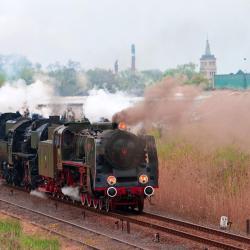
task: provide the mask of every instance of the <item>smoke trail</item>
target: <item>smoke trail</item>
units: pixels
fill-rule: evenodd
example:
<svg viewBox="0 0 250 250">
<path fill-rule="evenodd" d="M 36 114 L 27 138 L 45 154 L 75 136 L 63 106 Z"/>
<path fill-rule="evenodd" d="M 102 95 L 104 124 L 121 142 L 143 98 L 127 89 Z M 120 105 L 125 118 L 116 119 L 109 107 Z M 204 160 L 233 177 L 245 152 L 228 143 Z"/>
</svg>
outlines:
<svg viewBox="0 0 250 250">
<path fill-rule="evenodd" d="M 184 80 L 182 79 L 167 78 L 160 83 L 146 90 L 145 95 L 143 101 L 134 106 L 124 110 L 118 113 L 113 116 L 113 120 L 118 122 L 122 120 L 126 122 L 131 125 L 135 125 L 142 122 L 145 126 L 152 126 L 152 123 L 157 123 L 166 124 L 169 126 L 177 126 L 184 122 L 187 113 L 190 109 L 196 96 L 200 95 L 200 89 L 192 86 L 183 85 Z"/>
<path fill-rule="evenodd" d="M 160 83 L 153 86 L 146 91 L 143 101 L 135 105 L 115 114 L 113 119 L 117 121 L 125 121 L 131 125 L 136 125 L 150 130 L 153 127 L 159 129 L 163 137 L 166 136 L 168 139 L 172 137 L 184 138 L 190 141 L 203 145 L 206 149 L 229 144 L 236 144 L 250 152 L 250 143 L 248 137 L 250 122 L 250 91 L 217 90 L 213 91 L 201 91 L 198 87 L 192 86 L 184 85 L 182 79 L 166 78 Z"/>
</svg>

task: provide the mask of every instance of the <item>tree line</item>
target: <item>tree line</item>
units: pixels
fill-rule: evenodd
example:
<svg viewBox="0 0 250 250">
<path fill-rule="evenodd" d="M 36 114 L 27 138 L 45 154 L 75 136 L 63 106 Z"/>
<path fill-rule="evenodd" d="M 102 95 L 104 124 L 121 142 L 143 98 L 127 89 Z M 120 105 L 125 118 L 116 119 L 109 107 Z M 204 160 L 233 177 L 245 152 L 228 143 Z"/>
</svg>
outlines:
<svg viewBox="0 0 250 250">
<path fill-rule="evenodd" d="M 23 79 L 27 84 L 31 84 L 40 76 L 47 76 L 51 79 L 50 84 L 53 84 L 58 95 L 66 96 L 75 95 L 87 95 L 89 90 L 95 88 L 99 89 L 102 88 L 106 89 L 110 92 L 123 91 L 136 95 L 143 95 L 144 89 L 148 86 L 160 81 L 163 77 L 170 76 L 186 76 L 186 84 L 207 84 L 207 82 L 201 74 L 197 73 L 195 64 L 191 63 L 177 66 L 177 68 L 169 69 L 163 72 L 157 69 L 139 71 L 133 72 L 129 69 L 120 71 L 116 74 L 111 70 L 98 68 L 86 70 L 82 68 L 79 62 L 69 60 L 65 65 L 57 62 L 44 67 L 39 63 L 33 63 L 23 56 L 13 55 L 0 55 L 0 86 L 7 82 L 11 83 L 20 79 Z"/>
</svg>

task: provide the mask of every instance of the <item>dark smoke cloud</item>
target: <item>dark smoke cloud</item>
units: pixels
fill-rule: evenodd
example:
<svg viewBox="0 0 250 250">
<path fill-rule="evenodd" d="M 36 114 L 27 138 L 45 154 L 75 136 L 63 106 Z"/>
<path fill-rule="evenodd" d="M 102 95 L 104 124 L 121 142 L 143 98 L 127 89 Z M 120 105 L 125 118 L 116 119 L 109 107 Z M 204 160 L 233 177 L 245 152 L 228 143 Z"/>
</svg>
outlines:
<svg viewBox="0 0 250 250">
<path fill-rule="evenodd" d="M 198 87 L 183 85 L 184 79 L 165 78 L 161 83 L 155 85 L 146 91 L 145 96 L 143 101 L 133 107 L 124 110 L 114 115 L 112 120 L 119 121 L 126 121 L 129 125 L 134 126 L 141 124 L 148 130 L 155 128 L 160 128 L 163 138 L 182 138 L 207 149 L 212 149 L 216 147 L 231 144 L 237 145 L 245 150 L 250 151 L 250 141 L 248 136 L 250 129 L 250 91 L 219 90 L 213 91 L 201 91 Z"/>
<path fill-rule="evenodd" d="M 178 126 L 182 123 L 187 119 L 187 114 L 193 104 L 195 98 L 201 93 L 200 89 L 193 86 L 184 85 L 184 79 L 182 78 L 177 79 L 173 78 L 166 78 L 161 82 L 153 86 L 146 90 L 144 100 L 135 106 L 124 110 L 118 113 L 113 116 L 113 120 L 118 122 L 120 121 L 124 121 L 131 125 L 135 125 L 142 122 L 146 127 L 150 126 L 153 123 L 167 124 L 169 126 Z"/>
</svg>

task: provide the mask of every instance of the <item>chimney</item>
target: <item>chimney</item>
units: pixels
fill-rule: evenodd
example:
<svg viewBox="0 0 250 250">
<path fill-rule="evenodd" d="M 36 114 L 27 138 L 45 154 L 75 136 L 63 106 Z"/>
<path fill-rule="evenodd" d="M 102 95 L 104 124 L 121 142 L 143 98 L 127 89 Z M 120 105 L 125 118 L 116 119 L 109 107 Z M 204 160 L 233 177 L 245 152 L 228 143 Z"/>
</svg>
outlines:
<svg viewBox="0 0 250 250">
<path fill-rule="evenodd" d="M 115 75 L 117 75 L 119 70 L 118 60 L 116 60 L 114 65 L 114 69 Z"/>
<path fill-rule="evenodd" d="M 131 71 L 134 72 L 135 72 L 135 68 L 136 70 L 135 65 L 135 59 L 136 61 L 135 56 L 135 46 L 133 43 L 131 46 Z"/>
</svg>

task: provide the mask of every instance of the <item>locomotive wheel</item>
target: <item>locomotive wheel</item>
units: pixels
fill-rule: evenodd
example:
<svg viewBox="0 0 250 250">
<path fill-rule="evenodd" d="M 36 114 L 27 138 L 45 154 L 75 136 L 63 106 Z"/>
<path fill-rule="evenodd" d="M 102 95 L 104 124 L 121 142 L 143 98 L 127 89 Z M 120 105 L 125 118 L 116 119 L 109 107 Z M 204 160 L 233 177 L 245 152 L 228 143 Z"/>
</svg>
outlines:
<svg viewBox="0 0 250 250">
<path fill-rule="evenodd" d="M 25 186 L 25 190 L 29 192 L 31 192 L 31 186 L 29 184 Z"/>
<path fill-rule="evenodd" d="M 144 208 L 144 199 L 142 198 L 138 200 L 138 213 L 142 213 Z"/>
<path fill-rule="evenodd" d="M 81 203 L 84 207 L 86 203 L 86 195 L 84 194 L 85 195 L 81 195 Z"/>
<path fill-rule="evenodd" d="M 90 207 L 91 207 L 92 202 L 92 198 L 91 197 L 87 197 L 87 206 Z"/>
<path fill-rule="evenodd" d="M 98 207 L 98 199 L 93 199 L 93 205 L 96 210 Z"/>
<path fill-rule="evenodd" d="M 98 206 L 99 210 L 102 210 L 103 208 L 103 202 L 100 198 L 98 201 Z"/>
<path fill-rule="evenodd" d="M 105 208 L 106 212 L 109 212 L 110 210 L 110 202 L 107 198 L 105 201 Z"/>
</svg>

